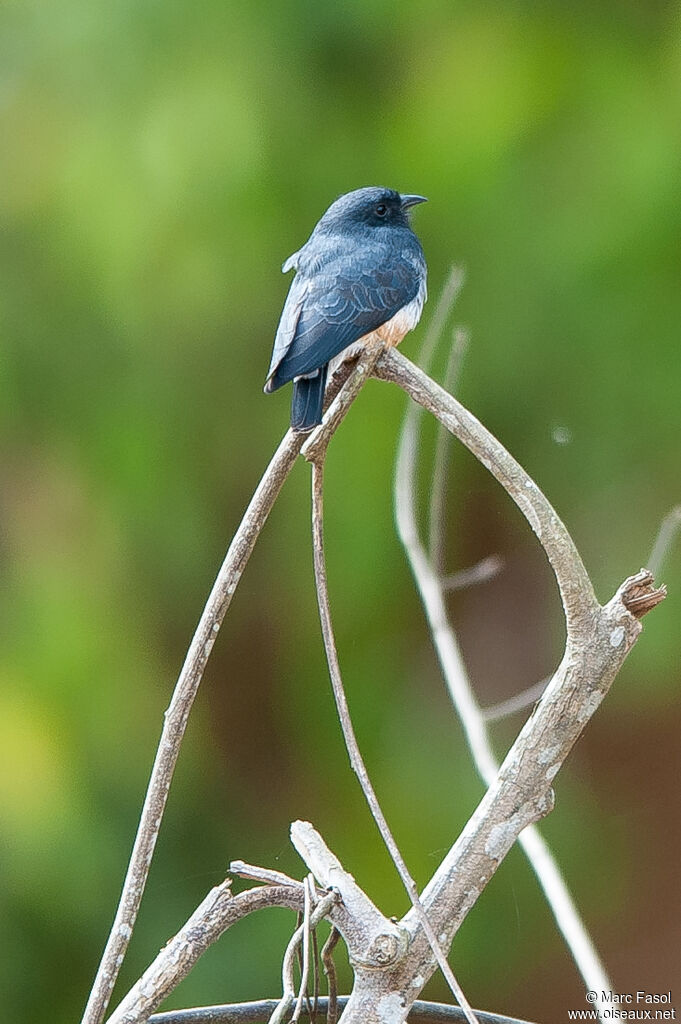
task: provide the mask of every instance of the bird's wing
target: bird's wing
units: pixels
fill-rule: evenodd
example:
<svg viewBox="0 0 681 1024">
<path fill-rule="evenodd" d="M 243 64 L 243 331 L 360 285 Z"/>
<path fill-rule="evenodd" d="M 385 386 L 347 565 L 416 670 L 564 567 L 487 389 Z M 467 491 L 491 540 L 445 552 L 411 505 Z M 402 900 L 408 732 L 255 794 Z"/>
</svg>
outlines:
<svg viewBox="0 0 681 1024">
<path fill-rule="evenodd" d="M 418 269 L 411 260 L 394 258 L 391 262 L 363 272 L 353 273 L 345 267 L 334 274 L 333 265 L 309 278 L 308 289 L 296 311 L 295 325 L 286 345 L 278 347 L 281 325 L 278 332 L 267 387 L 273 390 L 296 377 L 319 369 L 350 345 L 386 322 L 415 297 L 421 284 Z M 291 317 L 288 312 L 293 286 L 281 318 Z"/>
<path fill-rule="evenodd" d="M 281 316 L 276 334 L 271 361 L 267 376 L 265 387 L 266 392 L 274 391 L 277 385 L 273 386 L 272 377 L 285 356 L 293 340 L 295 335 L 304 301 L 309 289 L 308 283 L 298 274 L 292 282 Z"/>
</svg>

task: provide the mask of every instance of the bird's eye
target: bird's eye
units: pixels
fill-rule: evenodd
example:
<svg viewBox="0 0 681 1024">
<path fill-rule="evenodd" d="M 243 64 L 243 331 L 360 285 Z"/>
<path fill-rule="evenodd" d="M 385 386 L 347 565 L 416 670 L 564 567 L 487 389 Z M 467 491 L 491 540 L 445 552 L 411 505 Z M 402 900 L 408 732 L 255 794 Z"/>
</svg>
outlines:
<svg viewBox="0 0 681 1024">
<path fill-rule="evenodd" d="M 375 210 L 376 214 L 380 217 L 384 217 L 388 211 L 387 205 L 381 203 L 376 206 Z"/>
</svg>

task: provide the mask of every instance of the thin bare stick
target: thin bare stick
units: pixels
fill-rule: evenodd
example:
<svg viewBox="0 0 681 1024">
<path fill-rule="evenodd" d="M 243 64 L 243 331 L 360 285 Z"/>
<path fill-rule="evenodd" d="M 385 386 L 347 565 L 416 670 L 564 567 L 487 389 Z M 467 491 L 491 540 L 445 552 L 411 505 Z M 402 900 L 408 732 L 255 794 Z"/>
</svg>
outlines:
<svg viewBox="0 0 681 1024">
<path fill-rule="evenodd" d="M 465 282 L 465 271 L 462 266 L 452 265 L 442 289 L 433 313 L 430 317 L 421 349 L 421 359 L 425 367 L 430 367 L 437 346 L 442 336 L 449 317 L 454 307 Z"/>
<path fill-rule="evenodd" d="M 305 435 L 289 430 L 278 447 L 259 483 L 226 554 L 190 645 L 165 716 L 162 732 L 150 778 L 116 914 L 83 1015 L 82 1024 L 102 1024 L 119 971 L 127 950 L 140 906 L 181 744 L 191 709 L 211 651 L 225 615 L 260 532 L 287 477 L 306 439 Z M 351 367 L 343 367 L 327 388 L 325 402 L 330 404 L 347 381 Z M 357 394 L 353 390 L 350 401 Z"/>
<path fill-rule="evenodd" d="M 394 348 L 383 352 L 376 365 L 374 375 L 399 385 L 419 404 L 428 410 L 469 449 L 499 482 L 519 508 L 542 544 L 557 579 L 569 632 L 587 629 L 599 607 L 590 579 L 572 539 L 552 506 L 536 484 L 497 439 L 458 401 Z"/>
<path fill-rule="evenodd" d="M 541 697 L 552 677 L 548 676 L 517 694 L 505 700 L 489 706 L 478 708 L 484 722 L 491 722 L 500 720 L 510 716 L 534 704 Z"/>
<path fill-rule="evenodd" d="M 303 889 L 303 883 L 290 877 L 284 873 L 277 870 L 269 869 L 249 864 L 240 860 L 235 860 L 230 863 L 229 870 L 230 873 L 242 878 L 252 880 L 256 880 L 266 884 L 281 885 L 289 885 Z"/>
<path fill-rule="evenodd" d="M 310 876 L 307 876 L 304 883 L 304 890 L 305 898 L 302 924 L 303 928 L 301 976 L 298 997 L 291 1020 L 291 1024 L 295 1024 L 300 1018 L 303 1008 L 303 1004 L 306 998 L 310 966 L 310 958 L 311 936 L 310 918 L 312 906 L 312 887 Z"/>
<path fill-rule="evenodd" d="M 303 924 L 295 930 L 287 946 L 282 965 L 282 981 L 283 993 L 282 997 L 269 1018 L 269 1024 L 281 1024 L 289 1011 L 296 1003 L 294 968 L 295 959 L 298 947 L 303 939 L 306 925 L 304 921 Z M 337 893 L 332 892 L 325 895 L 317 904 L 308 916 L 309 927 L 314 928 L 332 909 L 339 899 Z"/>
<path fill-rule="evenodd" d="M 647 564 L 654 576 L 658 574 L 681 528 L 681 505 L 673 507 L 662 522 Z"/>
<path fill-rule="evenodd" d="M 313 462 L 312 471 L 312 523 L 315 577 L 322 632 L 334 697 L 351 766 L 356 775 L 383 840 L 395 865 L 438 964 L 452 992 L 463 1010 L 469 1024 L 479 1024 L 449 964 L 421 903 L 416 885 L 408 869 L 381 808 L 362 757 L 353 727 L 343 686 L 330 613 L 323 536 L 323 482 L 324 462 Z"/>
<path fill-rule="evenodd" d="M 306 987 L 304 994 L 305 1004 L 309 1015 L 313 1024 L 315 1024 L 314 1017 L 314 1009 L 311 1003 L 308 992 Z M 304 966 L 303 955 L 303 951 L 299 945 L 297 956 L 299 970 L 302 976 Z M 311 930 L 311 936 L 313 948 L 316 946 L 316 930 Z M 304 914 L 299 914 L 297 922 L 298 927 L 304 921 Z M 312 961 L 314 970 L 316 967 L 314 961 L 314 952 Z"/>
<path fill-rule="evenodd" d="M 443 335 L 447 321 L 454 307 L 465 282 L 465 273 L 462 266 L 452 265 L 441 291 L 433 314 L 430 318 L 420 352 L 420 361 L 426 371 L 430 371 L 437 347 Z M 433 498 L 433 504 L 442 507 L 445 485 L 443 469 L 446 453 L 446 438 L 441 430 L 438 435 L 431 490 L 433 486 L 441 492 Z M 449 376 L 455 377 L 467 344 L 467 332 L 461 328 L 454 332 L 445 375 L 445 386 L 451 391 Z M 437 528 L 433 516 L 433 507 L 431 504 L 431 544 L 433 540 L 433 530 Z"/>
<path fill-rule="evenodd" d="M 270 1016 L 268 1024 L 282 1024 L 295 1003 L 295 983 L 293 969 L 293 964 L 299 945 L 302 932 L 302 925 L 296 929 L 287 946 L 283 960 L 282 973 L 282 982 L 283 992 L 282 997 Z"/>
<path fill-rule="evenodd" d="M 431 563 L 438 572 L 442 571 L 444 560 L 444 536 L 445 510 L 448 474 L 447 465 L 451 436 L 440 423 L 438 427 L 430 491 L 430 505 L 428 550 Z M 451 393 L 456 392 L 464 357 L 469 344 L 469 333 L 463 327 L 455 328 L 443 385 Z M 424 362 L 424 369 L 429 370 L 429 365 Z"/>
<path fill-rule="evenodd" d="M 180 748 L 193 702 L 219 629 L 260 531 L 305 439 L 289 430 L 279 446 L 258 486 L 225 557 L 191 643 L 168 709 L 165 713 L 163 729 L 150 779 L 120 900 L 115 918 L 82 1020 L 82 1024 L 101 1024 L 135 924 Z"/>
<path fill-rule="evenodd" d="M 312 1024 L 317 1024 L 317 1017 L 319 997 L 319 953 L 317 931 L 313 929 L 312 934 L 313 979 L 312 1007 L 310 1013 Z"/>
<path fill-rule="evenodd" d="M 444 562 L 444 534 L 446 495 L 448 478 L 447 467 L 451 435 L 440 422 L 438 426 L 430 489 L 429 514 L 429 537 L 427 546 L 430 562 L 438 573 L 442 573 Z M 495 577 L 503 568 L 503 560 L 497 555 L 490 555 L 470 567 L 451 574 L 443 578 L 442 585 L 445 590 L 452 591 L 483 583 Z M 452 394 L 456 391 L 463 363 L 470 341 L 469 333 L 466 328 L 460 326 L 454 329 L 444 380 L 445 389 Z M 436 312 L 421 350 L 420 360 L 426 373 L 430 370 L 436 341 L 444 321 Z M 458 296 L 458 292 L 449 294 L 447 285 L 443 292 L 441 302 L 449 301 L 451 307 Z M 459 282 L 459 290 L 463 283 L 463 277 Z"/>
<path fill-rule="evenodd" d="M 495 578 L 503 569 L 503 560 L 498 554 L 491 554 L 473 565 L 441 578 L 442 590 L 450 592 L 487 582 Z"/>
<path fill-rule="evenodd" d="M 323 969 L 328 981 L 328 991 L 327 1024 L 336 1024 L 337 1020 L 338 1006 L 337 974 L 333 957 L 333 952 L 340 938 L 340 932 L 336 928 L 332 927 L 328 938 L 321 951 L 321 957 Z"/>
</svg>

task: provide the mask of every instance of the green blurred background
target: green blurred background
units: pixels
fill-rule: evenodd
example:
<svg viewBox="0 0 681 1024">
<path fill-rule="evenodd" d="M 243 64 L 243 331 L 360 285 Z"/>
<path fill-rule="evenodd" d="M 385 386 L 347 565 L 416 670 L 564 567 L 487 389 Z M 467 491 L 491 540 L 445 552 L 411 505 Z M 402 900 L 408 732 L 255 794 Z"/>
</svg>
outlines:
<svg viewBox="0 0 681 1024">
<path fill-rule="evenodd" d="M 13 1022 L 78 1020 L 113 914 L 163 716 L 185 650 L 224 551 L 288 417 L 288 393 L 265 399 L 261 389 L 288 280 L 278 270 L 339 192 L 381 183 L 431 198 L 413 217 L 429 261 L 431 297 L 424 324 L 453 260 L 468 271 L 455 318 L 472 332 L 460 395 L 538 480 L 571 529 L 602 600 L 646 560 L 662 518 L 680 498 L 681 11 L 678 4 L 647 2 L 559 3 L 362 0 L 338 3 L 114 0 L 110 5 L 14 0 L 0 8 L 1 252 L 0 441 L 0 992 Z M 213 654 L 188 730 L 139 922 L 121 977 L 120 995 L 236 857 L 301 874 L 286 833 L 291 819 L 309 817 L 384 911 L 401 914 L 407 904 L 348 768 L 330 695 L 315 606 L 309 532 L 308 467 L 299 465 L 286 485 L 245 574 Z M 482 794 L 447 699 L 393 524 L 390 476 L 405 397 L 386 384 L 369 383 L 331 447 L 327 478 L 329 576 L 340 654 L 360 740 L 389 819 L 419 884 L 426 881 Z M 661 574 L 671 589 L 557 782 L 557 809 L 543 825 L 619 990 L 681 991 L 679 895 L 679 588 L 681 545 L 674 547 Z M 452 571 L 496 551 L 507 568 L 493 583 L 452 596 L 451 611 L 481 701 L 496 702 L 549 673 L 560 654 L 564 628 L 554 583 L 538 545 L 510 501 L 468 455 L 454 449 L 447 524 L 447 564 Z M 511 854 L 460 931 L 451 960 L 472 1003 L 553 1024 L 584 1004 L 583 987 L 521 854 Z M 276 995 L 292 915 L 276 910 L 241 923 L 210 951 L 168 1004 L 176 1006 Z M 522 714 L 493 728 L 500 755 L 522 724 Z M 403 344 L 416 357 L 424 327 Z M 426 994 L 448 998 L 439 979 Z"/>
</svg>

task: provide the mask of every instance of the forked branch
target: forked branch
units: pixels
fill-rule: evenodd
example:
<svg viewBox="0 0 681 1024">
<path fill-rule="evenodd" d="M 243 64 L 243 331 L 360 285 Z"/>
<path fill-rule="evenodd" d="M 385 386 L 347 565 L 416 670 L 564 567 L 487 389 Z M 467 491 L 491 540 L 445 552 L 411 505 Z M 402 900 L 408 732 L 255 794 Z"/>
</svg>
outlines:
<svg viewBox="0 0 681 1024">
<path fill-rule="evenodd" d="M 347 889 L 347 902 L 329 907 L 327 916 L 346 938 L 355 970 L 355 983 L 342 1017 L 342 1024 L 400 1024 L 440 960 L 465 916 L 523 828 L 551 809 L 553 797 L 551 783 L 580 733 L 600 703 L 641 630 L 639 618 L 665 596 L 645 570 L 627 580 L 602 608 L 568 532 L 538 487 L 493 436 L 461 404 L 396 351 L 371 351 L 361 358 L 354 382 L 359 384 L 375 361 L 374 375 L 397 384 L 455 434 L 493 474 L 524 513 L 545 550 L 557 578 L 566 617 L 567 637 L 564 658 L 539 704 L 517 738 L 484 798 L 420 897 L 407 884 L 414 906 L 399 923 L 385 918 L 364 895 Z M 234 539 L 200 621 L 169 708 L 117 917 L 84 1018 L 84 1024 L 100 1024 L 134 924 L 187 717 L 217 632 L 260 530 L 305 439 L 290 433 L 284 439 L 263 478 Z M 303 886 L 269 885 L 231 899 L 227 883 L 213 891 L 168 947 L 179 963 L 192 963 L 229 923 L 257 904 L 305 907 Z M 169 990 L 164 973 L 171 958 L 162 952 L 110 1020 L 116 1024 L 143 1021 L 158 997 Z M 321 468 L 315 464 L 315 501 L 319 510 L 316 539 L 316 568 L 322 575 L 320 609 L 327 622 L 325 640 L 336 661 L 331 675 L 339 674 L 328 612 L 321 532 Z M 303 829 L 298 847 L 316 877 L 331 866 L 319 843 Z M 374 958 L 354 955 L 353 942 L 372 935 L 378 927 L 396 946 L 386 958 L 382 944 L 373 947 Z M 323 424 L 305 448 L 312 458 L 322 458 L 329 435 Z M 327 422 L 337 425 L 347 408 L 340 400 Z M 411 882 L 404 866 L 403 881 Z"/>
</svg>

